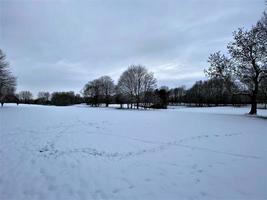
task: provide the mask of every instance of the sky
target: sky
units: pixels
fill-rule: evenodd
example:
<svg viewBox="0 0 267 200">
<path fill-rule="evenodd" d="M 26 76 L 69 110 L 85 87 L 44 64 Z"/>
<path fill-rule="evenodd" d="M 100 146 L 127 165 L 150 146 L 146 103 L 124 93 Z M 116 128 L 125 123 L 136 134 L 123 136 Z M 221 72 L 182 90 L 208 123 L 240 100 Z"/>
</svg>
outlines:
<svg viewBox="0 0 267 200">
<path fill-rule="evenodd" d="M 146 66 L 148 70 L 153 72 L 158 81 L 158 86 L 164 85 L 175 87 L 183 85 L 190 87 L 197 80 L 205 79 L 203 70 L 209 66 L 207 62 L 210 53 L 218 51 L 226 52 L 226 46 L 232 39 L 232 32 L 241 26 L 248 29 L 260 18 L 266 6 L 266 0 L 121 0 L 0 0 L 0 47 L 6 55 L 12 71 L 18 79 L 17 91 L 26 90 L 32 91 L 35 95 L 40 91 L 74 91 L 78 93 L 87 82 L 103 75 L 110 75 L 116 83 L 121 73 L 131 64 L 140 64 Z"/>
</svg>

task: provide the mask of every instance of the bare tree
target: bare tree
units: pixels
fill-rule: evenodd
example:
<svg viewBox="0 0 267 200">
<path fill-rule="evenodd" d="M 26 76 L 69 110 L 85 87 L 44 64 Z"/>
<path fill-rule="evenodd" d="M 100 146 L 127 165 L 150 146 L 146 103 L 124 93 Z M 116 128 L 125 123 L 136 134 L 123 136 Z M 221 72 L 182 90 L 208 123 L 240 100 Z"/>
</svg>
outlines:
<svg viewBox="0 0 267 200">
<path fill-rule="evenodd" d="M 209 56 L 208 61 L 210 65 L 210 67 L 206 70 L 204 70 L 205 75 L 211 79 L 214 80 L 210 82 L 210 86 L 213 88 L 218 86 L 218 82 L 220 84 L 224 84 L 220 87 L 220 95 L 223 96 L 223 94 L 227 93 L 231 96 L 230 98 L 232 99 L 236 88 L 234 82 L 234 63 L 231 61 L 232 60 L 224 55 L 219 51 L 214 53 Z M 215 83 L 216 85 L 213 84 Z"/>
<path fill-rule="evenodd" d="M 103 76 L 98 79 L 100 84 L 100 90 L 101 94 L 100 92 L 101 98 L 102 96 L 106 105 L 106 107 L 108 107 L 111 100 L 111 96 L 113 95 L 115 91 L 115 87 L 114 82 L 109 76 Z"/>
<path fill-rule="evenodd" d="M 265 12 L 264 11 L 263 16 L 257 23 L 255 28 L 258 29 L 258 35 L 257 35 L 259 43 L 263 46 L 261 47 L 266 49 L 267 43 L 267 13 Z M 267 56 L 266 55 L 264 61 L 266 65 L 267 60 Z"/>
<path fill-rule="evenodd" d="M 111 96 L 114 94 L 115 90 L 115 88 L 113 80 L 108 76 L 103 76 L 99 78 L 92 81 L 91 81 L 84 86 L 83 93 L 85 97 L 89 98 L 89 102 L 90 100 L 92 103 L 92 105 L 98 106 L 99 104 L 104 102 L 106 105 L 107 108 L 111 100 Z"/>
<path fill-rule="evenodd" d="M 170 102 L 174 104 L 180 103 L 181 104 L 184 99 L 186 93 L 186 89 L 184 88 L 186 88 L 183 84 L 183 86 L 171 89 L 170 88 L 169 94 L 170 92 L 169 99 L 170 97 Z"/>
<path fill-rule="evenodd" d="M 210 65 L 210 67 L 206 70 L 204 70 L 206 76 L 207 76 L 210 78 L 217 78 L 225 80 L 227 80 L 232 78 L 232 68 L 233 64 L 229 58 L 228 58 L 219 51 L 214 53 L 209 56 L 208 61 Z"/>
<path fill-rule="evenodd" d="M 131 108 L 132 108 L 132 104 L 134 99 L 134 89 L 135 85 L 134 76 L 132 70 L 131 71 L 129 66 L 128 70 L 124 71 L 122 75 L 120 76 L 117 87 L 117 93 L 119 93 L 124 96 L 124 99 L 126 99 L 127 105 L 131 104 Z"/>
<path fill-rule="evenodd" d="M 257 98 L 259 89 L 259 85 L 262 80 L 266 77 L 267 73 L 267 63 L 266 65 L 267 57 L 267 38 L 266 29 L 267 19 L 264 13 L 264 17 L 258 22 L 256 26 L 252 27 L 251 30 L 247 31 L 243 29 L 238 29 L 238 31 L 234 32 L 234 41 L 229 44 L 228 47 L 229 52 L 232 58 L 235 63 L 234 68 L 235 76 L 243 85 L 247 93 L 251 98 L 251 107 L 250 114 L 257 114 Z"/>
<path fill-rule="evenodd" d="M 144 88 L 143 95 L 144 93 L 143 100 L 144 106 L 145 108 L 150 106 L 153 102 L 153 95 L 152 95 L 154 88 L 155 90 L 156 84 L 156 78 L 155 80 L 154 76 L 152 72 L 147 72 L 144 78 Z"/>
<path fill-rule="evenodd" d="M 0 100 L 2 107 L 4 103 L 4 99 L 6 95 L 14 94 L 14 93 L 16 89 L 16 79 L 11 73 L 9 69 L 9 64 L 6 60 L 6 56 L 5 55 L 2 51 L 0 48 Z"/>
<path fill-rule="evenodd" d="M 48 101 L 50 96 L 50 93 L 48 92 L 39 92 L 38 95 L 38 99 L 45 99 L 43 100 Z"/>
<path fill-rule="evenodd" d="M 123 73 L 120 77 L 118 82 L 118 86 L 120 93 L 121 93 L 128 98 L 131 103 L 136 103 L 137 110 L 138 108 L 139 110 L 140 103 L 145 101 L 144 97 L 146 93 L 154 89 L 156 85 L 156 80 L 153 75 L 153 73 L 149 73 L 145 67 L 140 65 L 130 65 L 127 70 L 123 72 Z"/>
<path fill-rule="evenodd" d="M 50 93 L 48 92 L 39 92 L 37 97 L 39 102 L 43 104 L 44 104 L 48 102 L 50 97 Z"/>
<path fill-rule="evenodd" d="M 33 96 L 31 92 L 29 91 L 23 91 L 19 92 L 19 97 L 20 101 L 24 102 L 25 103 L 29 103 L 29 102 L 32 98 Z"/>
</svg>

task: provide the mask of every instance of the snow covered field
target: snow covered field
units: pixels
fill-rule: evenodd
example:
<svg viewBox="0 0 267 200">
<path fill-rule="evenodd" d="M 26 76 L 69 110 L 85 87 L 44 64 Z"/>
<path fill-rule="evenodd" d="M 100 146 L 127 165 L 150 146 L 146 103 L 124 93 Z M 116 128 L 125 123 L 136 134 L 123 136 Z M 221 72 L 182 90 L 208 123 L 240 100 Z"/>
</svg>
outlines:
<svg viewBox="0 0 267 200">
<path fill-rule="evenodd" d="M 179 108 L 175 109 L 142 111 L 132 110 L 121 110 L 113 108 L 92 108 L 84 106 L 74 106 L 64 107 L 6 104 L 0 111 L 0 200 L 7 200 L 53 200 L 138 199 L 146 200 L 151 199 L 225 199 L 256 200 L 267 199 L 267 120 L 263 118 L 251 117 L 243 114 L 248 112 L 250 108 Z M 267 111 L 259 110 L 260 115 L 267 116 Z"/>
</svg>

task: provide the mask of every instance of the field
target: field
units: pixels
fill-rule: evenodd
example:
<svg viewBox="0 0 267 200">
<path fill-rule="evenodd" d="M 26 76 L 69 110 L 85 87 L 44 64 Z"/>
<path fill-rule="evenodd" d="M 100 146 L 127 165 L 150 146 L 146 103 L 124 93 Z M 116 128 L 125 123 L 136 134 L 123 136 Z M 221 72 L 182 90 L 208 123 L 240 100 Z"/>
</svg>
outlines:
<svg viewBox="0 0 267 200">
<path fill-rule="evenodd" d="M 245 114 L 250 108 L 219 107 L 215 108 L 194 108 L 176 107 L 166 110 L 122 110 L 114 108 L 93 108 L 82 105 L 63 107 L 7 104 L 0 109 L 0 200 L 7 200 L 57 200 L 138 199 L 142 200 L 171 199 L 239 199 L 262 200 L 267 198 L 267 120 L 263 117 L 252 117 Z M 259 116 L 267 116 L 267 110 L 259 110 Z"/>
</svg>

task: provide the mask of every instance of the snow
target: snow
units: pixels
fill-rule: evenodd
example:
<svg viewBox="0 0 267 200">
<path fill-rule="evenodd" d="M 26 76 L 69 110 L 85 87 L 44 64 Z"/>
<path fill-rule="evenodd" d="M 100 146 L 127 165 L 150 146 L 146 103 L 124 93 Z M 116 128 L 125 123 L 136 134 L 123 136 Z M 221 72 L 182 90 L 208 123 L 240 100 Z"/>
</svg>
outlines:
<svg viewBox="0 0 267 200">
<path fill-rule="evenodd" d="M 63 107 L 7 104 L 0 109 L 0 200 L 34 200 L 43 199 L 47 200 L 120 199 L 222 199 L 251 199 L 256 200 L 267 199 L 267 122 L 265 118 L 251 117 L 244 114 L 249 111 L 249 107 L 235 108 L 229 107 L 207 108 L 192 108 L 178 107 L 174 109 L 162 110 L 122 110 L 114 108 L 93 108 L 83 105 Z M 267 116 L 267 110 L 259 110 L 259 116 Z"/>
</svg>

